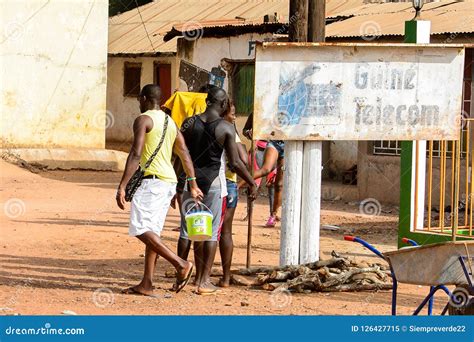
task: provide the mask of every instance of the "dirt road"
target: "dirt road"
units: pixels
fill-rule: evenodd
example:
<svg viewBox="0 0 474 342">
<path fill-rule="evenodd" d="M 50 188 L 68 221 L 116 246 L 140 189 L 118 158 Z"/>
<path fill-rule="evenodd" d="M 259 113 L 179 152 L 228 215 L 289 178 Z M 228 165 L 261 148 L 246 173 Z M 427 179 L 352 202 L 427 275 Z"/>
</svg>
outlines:
<svg viewBox="0 0 474 342">
<path fill-rule="evenodd" d="M 68 171 L 41 172 L 36 174 L 1 161 L 0 220 L 0 314 L 60 314 L 67 309 L 79 314 L 168 314 L 173 315 L 192 314 L 315 314 L 322 315 L 337 314 L 390 314 L 391 292 L 366 293 L 294 294 L 287 296 L 276 296 L 264 291 L 233 286 L 218 295 L 202 297 L 193 293 L 194 289 L 191 285 L 178 295 L 168 291 L 174 279 L 164 278 L 165 270 L 170 268 L 164 260 L 159 260 L 155 278 L 156 292 L 160 298 L 153 298 L 121 294 L 120 290 L 138 282 L 142 274 L 144 248 L 139 241 L 127 235 L 128 211 L 120 211 L 116 206 L 114 198 L 116 187 L 121 174 L 109 172 Z M 356 259 L 377 260 L 370 253 L 358 245 L 341 240 L 344 233 L 352 232 L 371 241 L 383 251 L 395 249 L 396 242 L 397 210 L 377 216 L 361 215 L 357 206 L 339 202 L 323 202 L 322 222 L 343 227 L 338 232 L 323 231 L 321 238 L 322 258 L 329 258 L 332 250 Z M 255 212 L 252 261 L 254 265 L 278 265 L 279 227 L 271 229 L 261 227 L 268 213 L 265 197 L 257 201 Z M 236 247 L 234 254 L 234 267 L 239 268 L 245 265 L 246 235 L 247 223 L 241 220 L 245 215 L 246 206 L 242 198 L 234 225 L 234 236 Z M 401 284 L 399 299 L 399 313 L 409 314 L 428 289 Z M 177 210 L 170 210 L 163 235 L 164 240 L 175 250 L 178 233 L 171 230 L 178 225 L 179 218 Z M 441 301 L 437 301 L 436 310 L 441 310 Z M 216 268 L 221 259 L 216 256 Z"/>
</svg>

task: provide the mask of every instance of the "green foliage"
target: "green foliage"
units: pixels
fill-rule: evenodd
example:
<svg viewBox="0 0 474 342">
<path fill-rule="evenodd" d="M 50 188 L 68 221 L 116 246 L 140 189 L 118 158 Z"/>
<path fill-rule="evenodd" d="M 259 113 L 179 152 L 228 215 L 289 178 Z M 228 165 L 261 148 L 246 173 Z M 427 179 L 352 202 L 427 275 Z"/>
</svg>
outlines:
<svg viewBox="0 0 474 342">
<path fill-rule="evenodd" d="M 127 11 L 136 8 L 138 3 L 138 7 L 148 3 L 152 2 L 152 0 L 109 0 L 109 16 L 113 16 Z"/>
</svg>

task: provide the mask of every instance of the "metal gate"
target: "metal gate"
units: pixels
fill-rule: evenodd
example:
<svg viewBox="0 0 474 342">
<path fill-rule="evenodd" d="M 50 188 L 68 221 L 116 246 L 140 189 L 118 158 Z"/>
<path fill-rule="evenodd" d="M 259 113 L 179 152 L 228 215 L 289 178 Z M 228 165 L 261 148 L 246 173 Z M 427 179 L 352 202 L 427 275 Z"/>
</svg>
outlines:
<svg viewBox="0 0 474 342">
<path fill-rule="evenodd" d="M 406 141 L 401 143 L 401 179 L 399 237 L 399 245 L 403 246 L 402 237 L 408 237 L 416 239 L 421 243 L 428 243 L 458 239 L 473 238 L 474 180 L 474 107 L 473 102 L 474 54 L 472 48 L 467 48 L 466 52 L 463 85 L 463 112 L 459 116 L 461 127 L 459 140 L 453 141 L 428 141 L 424 143 Z M 421 156 L 426 152 L 426 160 Z"/>
<path fill-rule="evenodd" d="M 415 231 L 463 237 L 474 237 L 473 230 L 474 168 L 474 135 L 474 119 L 462 117 L 462 129 L 459 141 L 429 141 L 427 152 L 425 199 L 426 207 L 424 217 L 424 225 L 422 229 L 415 227 Z"/>
</svg>

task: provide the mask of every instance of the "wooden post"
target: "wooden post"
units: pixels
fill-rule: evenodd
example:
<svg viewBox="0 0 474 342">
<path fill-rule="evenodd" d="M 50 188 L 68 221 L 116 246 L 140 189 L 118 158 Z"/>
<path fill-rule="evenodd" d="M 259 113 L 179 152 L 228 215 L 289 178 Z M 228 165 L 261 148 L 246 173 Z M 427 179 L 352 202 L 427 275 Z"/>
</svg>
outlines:
<svg viewBox="0 0 474 342">
<path fill-rule="evenodd" d="M 321 203 L 321 184 L 322 162 L 322 141 L 305 141 L 303 144 L 303 177 L 301 221 L 300 232 L 300 248 L 299 263 L 302 264 L 312 262 L 319 260 L 320 215 Z M 308 19 L 308 35 L 309 41 L 316 42 L 325 42 L 325 0 L 309 0 Z"/>
<path fill-rule="evenodd" d="M 452 142 L 455 147 L 451 158 L 456 158 L 454 167 L 453 172 L 455 173 L 454 188 L 454 204 L 452 210 L 452 241 L 456 241 L 456 236 L 458 229 L 458 223 L 459 217 L 458 213 L 459 209 L 459 198 L 460 176 L 460 172 L 461 166 L 460 162 L 461 156 L 461 140 Z"/>
<path fill-rule="evenodd" d="M 325 20 L 326 0 L 309 0 L 308 13 L 308 42 L 325 42 Z"/>
<path fill-rule="evenodd" d="M 301 206 L 302 184 L 303 156 L 303 143 L 300 141 L 285 141 L 285 161 L 284 184 L 282 210 L 281 235 L 280 240 L 280 266 L 299 264 Z M 307 0 L 290 0 L 289 23 L 289 42 L 307 42 L 307 23 L 308 7 Z"/>
<path fill-rule="evenodd" d="M 308 5 L 307 0 L 290 0 L 289 17 L 289 28 L 288 33 L 290 42 L 307 42 L 308 24 Z"/>
</svg>

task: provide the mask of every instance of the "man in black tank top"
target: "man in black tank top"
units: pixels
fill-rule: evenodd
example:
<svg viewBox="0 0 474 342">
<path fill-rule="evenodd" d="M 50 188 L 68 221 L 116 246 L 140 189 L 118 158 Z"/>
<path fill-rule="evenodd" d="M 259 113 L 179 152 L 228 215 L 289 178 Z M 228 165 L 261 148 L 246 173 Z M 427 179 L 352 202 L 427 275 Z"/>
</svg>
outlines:
<svg viewBox="0 0 474 342">
<path fill-rule="evenodd" d="M 213 214 L 213 235 L 211 240 L 202 242 L 194 242 L 194 246 L 196 269 L 196 277 L 197 293 L 202 294 L 207 294 L 215 292 L 216 288 L 210 281 L 210 273 L 216 252 L 220 225 L 222 217 L 222 202 L 226 192 L 225 171 L 225 160 L 223 153 L 227 156 L 230 167 L 250 185 L 250 199 L 255 200 L 257 192 L 256 183 L 240 159 L 235 138 L 235 130 L 234 126 L 220 117 L 227 108 L 228 97 L 225 91 L 219 88 L 213 88 L 208 93 L 206 110 L 203 114 L 194 116 L 185 120 L 181 127 L 182 132 L 192 158 L 196 175 L 196 181 L 204 196 L 203 203 L 210 208 Z M 186 225 L 182 216 L 181 231 L 177 254 L 186 259 L 189 251 L 190 243 L 187 237 Z M 186 201 L 189 196 L 185 190 L 183 197 L 183 204 L 182 213 L 185 214 L 191 201 Z"/>
</svg>

